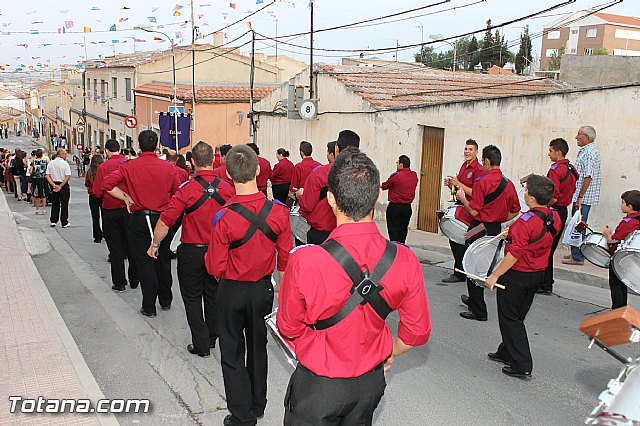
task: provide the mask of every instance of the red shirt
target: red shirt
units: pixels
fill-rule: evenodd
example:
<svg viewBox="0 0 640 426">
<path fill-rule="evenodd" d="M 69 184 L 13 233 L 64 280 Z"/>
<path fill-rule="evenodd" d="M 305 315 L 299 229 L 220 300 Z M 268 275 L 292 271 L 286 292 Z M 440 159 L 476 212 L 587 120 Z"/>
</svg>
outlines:
<svg viewBox="0 0 640 426">
<path fill-rule="evenodd" d="M 568 159 L 562 159 L 552 164 L 546 176 L 554 182 L 555 186 L 554 198 L 557 200 L 554 206 L 566 207 L 572 204 L 572 197 L 576 189 L 576 175 L 569 172 L 568 178 L 563 182 L 560 181 L 565 177 L 569 171 L 568 167 L 569 161 Z"/>
<path fill-rule="evenodd" d="M 214 174 L 214 176 L 216 176 L 233 186 L 233 180 L 229 177 L 227 176 L 226 171 L 226 163 L 221 165 L 213 170 Z"/>
<path fill-rule="evenodd" d="M 190 176 L 189 177 L 189 172 L 184 169 L 183 169 L 172 163 L 174 166 L 178 175 L 180 183 L 181 184 L 189 180 Z"/>
<path fill-rule="evenodd" d="M 260 172 L 256 179 L 259 191 L 267 190 L 267 183 L 272 171 L 270 162 L 265 158 L 258 156 L 258 163 L 260 168 Z"/>
<path fill-rule="evenodd" d="M 476 158 L 468 165 L 466 161 L 463 162 L 457 176 L 458 181 L 468 187 L 473 188 L 475 182 L 477 178 L 485 175 L 485 171 L 481 163 Z M 473 197 L 467 194 L 466 198 L 471 201 Z"/>
<path fill-rule="evenodd" d="M 614 234 L 612 236 L 612 240 L 621 241 L 634 231 L 640 229 L 640 213 L 638 212 L 634 212 L 626 215 L 618 225 L 615 230 Z M 637 216 L 639 219 L 636 219 Z"/>
<path fill-rule="evenodd" d="M 383 182 L 381 186 L 383 190 L 389 190 L 388 197 L 389 202 L 401 204 L 408 204 L 412 203 L 415 197 L 415 192 L 418 181 L 417 173 L 407 168 L 403 168 L 391 174 L 387 181 Z"/>
<path fill-rule="evenodd" d="M 119 168 L 122 162 L 128 161 L 120 154 L 113 155 L 98 167 L 96 175 L 93 184 L 93 194 L 97 197 L 102 199 L 102 209 L 112 209 L 125 208 L 126 206 L 124 202 L 112 196 L 103 190 L 103 178 Z M 124 191 L 124 185 L 117 185 Z"/>
<path fill-rule="evenodd" d="M 294 166 L 294 170 L 293 177 L 291 181 L 291 188 L 298 189 L 305 187 L 305 182 L 310 173 L 317 167 L 322 164 L 314 160 L 310 157 L 305 157 L 302 161 L 298 163 Z"/>
<path fill-rule="evenodd" d="M 297 198 L 300 205 L 300 214 L 307 219 L 308 224 L 317 230 L 322 231 L 332 231 L 336 226 L 336 218 L 331 208 L 328 203 L 326 196 L 322 199 L 320 199 L 322 191 L 326 194 L 326 189 L 328 182 L 328 175 L 332 165 L 331 163 L 326 165 L 322 165 L 313 170 L 306 180 L 304 190 L 302 195 Z M 325 187 L 325 191 L 321 190 Z"/>
<path fill-rule="evenodd" d="M 338 324 L 323 330 L 314 330 L 306 325 L 330 317 L 340 310 L 349 297 L 352 283 L 348 276 L 328 252 L 319 246 L 310 245 L 297 247 L 291 255 L 281 286 L 277 319 L 277 327 L 282 335 L 294 340 L 296 354 L 301 364 L 320 376 L 339 378 L 357 377 L 369 371 L 389 357 L 392 352 L 392 335 L 388 326 L 369 305 L 359 306 Z M 398 336 L 406 345 L 417 346 L 426 344 L 431 332 L 430 315 L 421 266 L 415 255 L 408 247 L 398 244 L 396 258 L 391 267 L 380 283 L 384 288 L 380 294 L 393 310 L 399 310 Z M 373 269 L 382 256 L 386 242 L 374 222 L 344 224 L 335 229 L 328 238 L 338 241 L 351 255 L 361 268 Z"/>
<path fill-rule="evenodd" d="M 485 197 L 493 192 L 498 186 L 502 177 L 502 171 L 498 168 L 494 168 L 481 177 L 477 178 L 473 190 L 474 197 L 469 203 L 470 208 L 478 212 L 474 219 L 482 223 L 504 222 L 508 219 L 509 213 L 519 213 L 521 208 L 518 197 L 513 183 L 510 180 L 502 193 L 493 201 L 485 205 L 484 202 Z"/>
<path fill-rule="evenodd" d="M 181 242 L 191 244 L 209 244 L 212 230 L 211 220 L 218 212 L 222 207 L 214 198 L 210 198 L 196 210 L 190 213 L 184 215 L 182 222 L 182 229 Z M 185 210 L 193 205 L 202 197 L 204 188 L 196 180 L 192 179 L 182 185 L 170 200 L 168 208 L 161 214 L 160 219 L 163 223 L 169 226 L 173 226 Z M 218 187 L 218 192 L 222 199 L 226 201 L 235 195 L 235 189 L 224 181 L 220 181 Z M 202 176 L 207 182 L 212 182 L 215 178 L 212 170 L 200 170 L 195 173 L 194 177 Z"/>
<path fill-rule="evenodd" d="M 109 191 L 117 186 L 124 185 L 123 190 L 131 196 L 135 203 L 131 208 L 132 211 L 142 210 L 163 211 L 167 208 L 171 197 L 177 190 L 180 183 L 179 178 L 174 165 L 157 157 L 154 152 L 143 152 L 135 159 L 121 163 L 120 167 L 104 178 L 102 186 L 103 191 Z"/>
<path fill-rule="evenodd" d="M 270 179 L 273 185 L 278 184 L 283 184 L 285 183 L 290 184 L 292 180 L 295 166 L 288 158 L 284 158 L 277 163 L 276 163 L 271 173 Z"/>
<path fill-rule="evenodd" d="M 220 154 L 214 154 L 213 170 L 221 166 L 222 164 L 220 158 Z"/>
<path fill-rule="evenodd" d="M 289 256 L 289 252 L 292 248 L 292 237 L 289 219 L 289 209 L 281 203 L 275 202 L 266 220 L 267 225 L 277 234 L 277 241 L 273 242 L 259 230 L 253 236 L 247 243 L 230 251 L 229 246 L 231 242 L 241 240 L 245 235 L 250 225 L 248 221 L 237 213 L 226 207 L 232 204 L 241 204 L 257 215 L 266 200 L 266 196 L 261 192 L 249 195 L 236 195 L 227 201 L 227 203 L 213 219 L 213 229 L 205 261 L 208 273 L 216 277 L 233 280 L 255 282 L 274 272 L 277 252 L 277 269 L 283 272 L 287 264 Z"/>
<path fill-rule="evenodd" d="M 88 194 L 93 195 L 95 195 L 93 188 L 93 184 L 94 183 L 90 182 L 90 178 L 89 174 L 86 174 L 85 177 L 85 187 L 87 188 Z M 95 178 L 94 176 L 94 180 L 95 182 Z"/>
<path fill-rule="evenodd" d="M 542 238 L 533 244 L 529 243 L 538 237 L 544 228 L 544 222 L 539 218 L 529 211 L 520 216 L 509 228 L 508 235 L 511 241 L 506 245 L 504 250 L 505 254 L 510 253 L 519 260 L 513 265 L 512 269 L 521 272 L 533 272 L 545 270 L 548 265 L 548 260 L 554 238 L 550 232 L 546 232 Z M 537 207 L 533 209 L 539 211 L 546 215 L 553 210 L 553 226 L 558 234 L 562 226 L 559 214 L 554 210 L 547 207 Z"/>
</svg>

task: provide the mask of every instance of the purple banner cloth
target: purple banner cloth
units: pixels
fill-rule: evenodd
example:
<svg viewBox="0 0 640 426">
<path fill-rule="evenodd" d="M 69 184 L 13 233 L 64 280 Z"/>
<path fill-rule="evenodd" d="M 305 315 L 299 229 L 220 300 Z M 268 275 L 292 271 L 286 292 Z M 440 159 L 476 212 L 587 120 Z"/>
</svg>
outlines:
<svg viewBox="0 0 640 426">
<path fill-rule="evenodd" d="M 165 113 L 161 112 L 159 117 L 160 137 L 160 144 L 171 149 L 175 149 L 176 145 L 175 138 L 175 120 L 173 114 Z M 180 149 L 190 145 L 190 115 L 179 114 L 178 119 L 178 145 Z"/>
</svg>

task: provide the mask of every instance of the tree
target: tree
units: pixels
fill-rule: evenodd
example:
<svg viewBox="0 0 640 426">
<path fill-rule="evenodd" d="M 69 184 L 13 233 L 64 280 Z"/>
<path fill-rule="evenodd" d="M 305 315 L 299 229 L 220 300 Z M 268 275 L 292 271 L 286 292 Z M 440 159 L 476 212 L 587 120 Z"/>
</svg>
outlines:
<svg viewBox="0 0 640 426">
<path fill-rule="evenodd" d="M 549 61 L 548 70 L 552 71 L 561 69 L 560 68 L 562 55 L 564 54 L 565 49 L 566 48 L 562 47 L 558 49 L 558 53 L 552 53 L 552 54 Z"/>
<path fill-rule="evenodd" d="M 433 46 L 423 46 L 420 53 L 415 53 L 415 62 L 421 62 L 430 67 L 443 69 L 447 69 L 451 66 L 453 54 L 453 51 L 443 53 L 439 53 L 435 52 Z"/>
<path fill-rule="evenodd" d="M 490 19 L 486 21 L 487 27 L 484 38 L 482 42 L 482 48 L 479 53 L 479 61 L 484 68 L 486 65 L 494 63 L 494 51 L 493 53 L 494 40 L 493 35 L 491 31 L 491 21 Z"/>
<path fill-rule="evenodd" d="M 474 34 L 467 45 L 465 56 L 465 69 L 469 70 L 473 70 L 474 65 L 476 65 L 478 61 L 478 42 Z"/>
<path fill-rule="evenodd" d="M 527 24 L 524 29 L 524 31 L 520 37 L 520 45 L 518 53 L 516 55 L 515 62 L 516 70 L 518 74 L 522 74 L 525 68 L 531 63 L 532 59 L 532 45 L 531 38 L 529 34 L 529 28 Z"/>
<path fill-rule="evenodd" d="M 601 49 L 597 49 L 592 52 L 592 55 L 608 55 L 608 49 L 606 48 L 599 48 Z"/>
</svg>

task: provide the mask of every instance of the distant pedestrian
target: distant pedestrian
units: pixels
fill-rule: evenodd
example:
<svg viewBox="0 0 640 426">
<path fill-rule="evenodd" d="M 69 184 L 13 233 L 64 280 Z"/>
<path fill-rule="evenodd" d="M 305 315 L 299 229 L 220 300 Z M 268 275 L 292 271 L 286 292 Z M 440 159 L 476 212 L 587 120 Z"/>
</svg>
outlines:
<svg viewBox="0 0 640 426">
<path fill-rule="evenodd" d="M 26 200 L 26 191 L 23 191 L 23 182 L 27 183 L 26 182 L 26 166 L 25 162 L 26 152 L 20 150 L 16 150 L 16 154 L 13 160 L 12 165 L 12 174 L 14 178 L 15 182 L 15 194 L 19 202 L 20 201 Z"/>
<path fill-rule="evenodd" d="M 412 215 L 412 209 L 411 204 L 414 200 L 418 179 L 416 172 L 410 169 L 410 161 L 409 157 L 405 155 L 401 155 L 396 163 L 397 169 L 386 181 L 382 183 L 381 188 L 389 191 L 388 198 L 389 202 L 386 212 L 386 217 L 389 240 L 395 241 L 405 244 L 408 231 L 409 222 Z"/>
<path fill-rule="evenodd" d="M 92 158 L 85 177 L 85 186 L 87 189 L 89 196 L 89 204 L 92 220 L 92 235 L 95 243 L 102 243 L 103 233 L 100 224 L 100 219 L 101 199 L 94 194 L 93 186 L 98 168 L 104 161 L 103 155 L 97 154 L 92 157 Z"/>
<path fill-rule="evenodd" d="M 44 157 L 42 148 L 36 150 L 36 156 L 31 166 L 32 186 L 32 198 L 34 199 L 36 210 L 36 214 L 41 215 L 46 215 L 46 199 L 49 187 L 46 181 L 46 173 L 48 162 Z"/>
<path fill-rule="evenodd" d="M 286 203 L 288 196 L 290 186 L 294 171 L 294 165 L 288 158 L 291 153 L 283 148 L 279 148 L 276 153 L 276 157 L 279 161 L 274 166 L 270 176 L 273 196 L 274 200 L 278 200 L 283 203 Z"/>
<path fill-rule="evenodd" d="M 71 177 L 71 168 L 66 160 L 67 156 L 67 151 L 63 149 L 56 150 L 56 158 L 47 165 L 46 174 L 46 178 L 52 189 L 50 196 L 52 205 L 50 219 L 50 226 L 54 228 L 60 219 L 63 228 L 68 228 L 70 225 L 68 221 L 68 206 L 70 195 L 69 181 Z"/>
</svg>

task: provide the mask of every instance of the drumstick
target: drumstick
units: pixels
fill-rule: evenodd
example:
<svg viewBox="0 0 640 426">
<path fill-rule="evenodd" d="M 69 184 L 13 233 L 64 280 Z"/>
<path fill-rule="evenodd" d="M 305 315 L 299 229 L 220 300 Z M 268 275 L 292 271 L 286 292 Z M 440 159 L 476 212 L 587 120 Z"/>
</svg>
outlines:
<svg viewBox="0 0 640 426">
<path fill-rule="evenodd" d="M 151 238 L 151 243 L 153 244 L 154 235 L 153 230 L 150 219 L 149 215 L 145 215 L 146 220 L 150 234 Z"/>
<path fill-rule="evenodd" d="M 494 241 L 508 234 L 508 227 L 506 230 L 499 234 L 495 236 L 489 240 L 485 242 L 478 247 L 479 249 L 484 247 L 490 244 Z"/>
<path fill-rule="evenodd" d="M 462 273 L 473 279 L 486 283 L 486 279 L 481 277 L 464 271 L 456 268 L 453 269 L 457 272 L 458 272 Z M 505 290 L 505 286 L 501 284 L 497 283 L 496 282 L 495 287 Z"/>
</svg>

